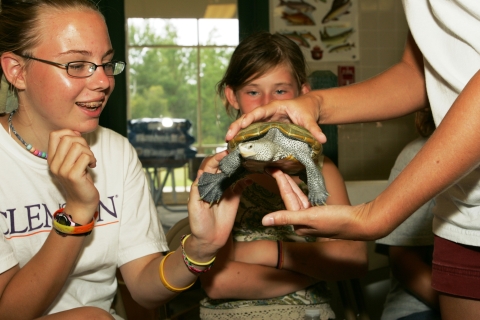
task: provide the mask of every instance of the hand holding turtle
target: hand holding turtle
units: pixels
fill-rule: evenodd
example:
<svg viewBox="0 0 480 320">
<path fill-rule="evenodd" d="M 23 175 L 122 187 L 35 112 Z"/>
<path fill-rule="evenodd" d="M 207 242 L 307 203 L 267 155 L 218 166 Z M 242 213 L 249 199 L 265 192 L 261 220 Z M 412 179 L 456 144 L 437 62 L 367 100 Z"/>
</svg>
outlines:
<svg viewBox="0 0 480 320">
<path fill-rule="evenodd" d="M 231 232 L 237 211 L 241 193 L 245 187 L 252 183 L 247 179 L 243 179 L 225 191 L 222 201 L 212 205 L 211 204 L 201 200 L 198 189 L 198 177 L 192 185 L 188 202 L 189 222 L 192 233 L 191 242 L 196 249 L 189 250 L 189 255 L 201 261 L 205 261 L 214 256 L 219 249 L 224 246 Z M 203 162 L 197 176 L 200 177 L 204 172 L 209 173 L 214 173 L 218 171 L 218 166 L 220 161 L 228 152 L 223 152 L 206 158 Z"/>
<path fill-rule="evenodd" d="M 307 93 L 290 100 L 275 100 L 263 106 L 257 107 L 252 111 L 243 115 L 229 126 L 226 136 L 226 141 L 230 141 L 240 130 L 255 122 L 268 122 L 272 121 L 285 122 L 290 122 L 296 124 L 305 128 L 313 135 L 315 139 L 322 143 L 326 143 L 326 138 L 318 125 L 320 118 L 320 107 L 321 103 L 319 95 Z"/>
<path fill-rule="evenodd" d="M 301 190 L 291 179 L 291 177 L 279 170 L 269 170 L 268 172 L 275 178 L 279 187 L 283 201 L 287 210 L 283 210 L 270 213 L 263 217 L 262 222 L 263 226 L 272 226 L 293 225 L 297 234 L 304 236 L 308 235 L 313 236 L 330 238 L 360 240 L 369 240 L 380 237 L 387 232 L 381 228 L 374 227 L 382 224 L 379 220 L 374 221 L 376 216 L 372 213 L 373 209 L 372 202 L 355 206 L 339 205 L 320 206 L 312 207 L 306 204 L 305 196 Z"/>
<path fill-rule="evenodd" d="M 297 183 L 293 180 L 291 176 L 278 169 L 274 168 L 267 168 L 265 172 L 275 178 L 279 188 L 283 200 L 287 210 L 297 211 L 306 209 L 311 207 L 310 203 L 307 196 L 305 194 L 299 187 Z"/>
<path fill-rule="evenodd" d="M 277 169 L 268 168 L 266 172 L 276 179 L 284 203 L 287 210 L 284 211 L 280 211 L 266 215 L 262 220 L 262 224 L 266 226 L 286 225 L 290 224 L 294 226 L 295 231 L 300 235 L 319 235 L 311 232 L 319 231 L 303 224 L 304 215 L 302 210 L 312 208 L 307 197 L 290 176 Z M 295 218 L 295 221 L 290 220 Z M 297 224 L 302 222 L 302 225 Z"/>
</svg>

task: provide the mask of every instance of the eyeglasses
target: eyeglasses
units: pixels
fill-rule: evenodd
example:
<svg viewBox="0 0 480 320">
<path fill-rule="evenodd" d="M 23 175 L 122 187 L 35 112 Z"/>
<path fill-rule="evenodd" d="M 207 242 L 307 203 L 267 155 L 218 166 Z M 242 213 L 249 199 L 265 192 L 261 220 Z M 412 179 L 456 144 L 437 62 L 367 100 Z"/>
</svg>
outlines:
<svg viewBox="0 0 480 320">
<path fill-rule="evenodd" d="M 113 76 L 122 73 L 125 68 L 126 63 L 122 61 L 112 61 L 104 63 L 100 65 L 91 62 L 85 61 L 75 61 L 64 64 L 54 62 L 46 60 L 36 58 L 29 56 L 25 56 L 19 55 L 24 58 L 30 59 L 48 64 L 66 69 L 67 74 L 73 77 L 80 78 L 86 78 L 92 76 L 95 71 L 98 67 L 103 67 L 104 71 L 107 76 Z"/>
</svg>

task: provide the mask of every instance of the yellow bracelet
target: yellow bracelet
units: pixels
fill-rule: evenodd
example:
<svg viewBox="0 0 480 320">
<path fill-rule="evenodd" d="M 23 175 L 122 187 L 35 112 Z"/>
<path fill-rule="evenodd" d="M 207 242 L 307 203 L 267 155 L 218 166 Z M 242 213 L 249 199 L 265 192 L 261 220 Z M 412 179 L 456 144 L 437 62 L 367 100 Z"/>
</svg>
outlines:
<svg viewBox="0 0 480 320">
<path fill-rule="evenodd" d="M 182 292 L 188 289 L 194 285 L 196 281 L 196 280 L 191 284 L 186 287 L 182 288 L 176 288 L 170 285 L 166 280 L 164 276 L 163 267 L 164 269 L 164 264 L 168 256 L 174 253 L 174 251 L 173 251 L 169 253 L 162 259 L 162 260 L 159 267 L 159 271 L 160 279 L 163 285 L 169 290 L 176 293 Z"/>
<path fill-rule="evenodd" d="M 197 262 L 188 257 L 188 256 L 185 251 L 185 249 L 184 248 L 185 257 L 188 261 L 195 265 L 200 266 L 206 266 L 210 265 L 215 261 L 216 257 L 213 257 L 210 261 L 201 263 L 202 262 Z M 185 243 L 186 239 L 192 234 L 185 235 L 181 242 L 183 248 L 185 247 Z"/>
</svg>

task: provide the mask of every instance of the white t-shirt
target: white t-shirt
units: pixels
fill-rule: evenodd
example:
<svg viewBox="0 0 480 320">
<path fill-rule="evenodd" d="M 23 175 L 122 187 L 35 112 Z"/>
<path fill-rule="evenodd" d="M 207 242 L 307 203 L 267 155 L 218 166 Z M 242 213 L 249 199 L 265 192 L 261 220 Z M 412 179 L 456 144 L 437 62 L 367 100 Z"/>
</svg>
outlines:
<svg viewBox="0 0 480 320">
<path fill-rule="evenodd" d="M 96 131 L 84 136 L 97 160 L 96 167 L 90 170 L 96 186 L 100 194 L 99 215 L 92 233 L 88 236 L 72 273 L 67 280 L 62 290 L 47 312 L 53 313 L 81 306 L 96 306 L 109 311 L 117 286 L 115 275 L 117 267 L 143 256 L 168 250 L 166 240 L 153 202 L 150 195 L 145 175 L 136 153 L 126 138 L 108 129 L 99 127 Z M 65 204 L 64 198 L 52 179 L 46 160 L 33 156 L 9 136 L 7 132 L 0 125 L 0 229 L 3 235 L 0 239 L 0 274 L 18 264 L 21 268 L 39 251 L 51 230 L 53 213 Z"/>
<path fill-rule="evenodd" d="M 458 95 L 473 76 L 480 68 L 480 38 L 477 31 L 480 30 L 480 1 L 456 0 L 403 0 L 407 20 L 412 34 L 424 57 L 428 96 L 436 124 L 438 126 Z M 436 198 L 435 216 L 433 224 L 433 232 L 441 237 L 452 241 L 480 247 L 480 170 L 478 167 Z"/>
<path fill-rule="evenodd" d="M 432 209 L 435 200 L 431 200 L 421 207 L 409 217 L 399 226 L 387 236 L 376 241 L 377 245 L 400 246 L 433 246 L 434 240 L 434 236 L 432 230 L 432 219 L 433 221 Z M 430 308 L 411 294 L 405 288 L 395 277 L 391 276 L 391 282 L 390 289 L 385 302 L 381 318 L 381 320 L 395 320 L 416 313 L 430 310 Z M 423 146 L 428 138 L 418 138 L 407 145 L 398 156 L 389 176 L 389 184 L 394 180 L 415 156 Z"/>
<path fill-rule="evenodd" d="M 383 238 L 377 240 L 376 243 L 391 246 L 429 246 L 434 244 L 434 236 L 432 232 L 432 222 L 433 218 L 432 211 L 435 202 L 432 200 L 422 206 L 413 214 L 388 235 Z M 397 158 L 395 163 L 391 171 L 388 182 L 390 185 L 393 181 L 415 156 L 423 146 L 428 139 L 429 138 L 418 138 L 406 145 Z"/>
</svg>

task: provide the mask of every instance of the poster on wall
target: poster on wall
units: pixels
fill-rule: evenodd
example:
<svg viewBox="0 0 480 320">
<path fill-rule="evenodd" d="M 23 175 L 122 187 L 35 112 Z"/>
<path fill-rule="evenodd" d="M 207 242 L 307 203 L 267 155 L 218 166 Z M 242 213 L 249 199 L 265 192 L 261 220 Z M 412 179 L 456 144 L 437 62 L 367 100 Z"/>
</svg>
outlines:
<svg viewBox="0 0 480 320">
<path fill-rule="evenodd" d="M 354 61 L 359 60 L 358 11 L 358 0 L 270 0 L 270 11 L 273 15 L 271 21 L 271 33 L 277 32 L 286 36 L 290 39 L 297 43 L 303 52 L 307 61 L 324 61 L 328 62 L 337 61 Z"/>
</svg>

